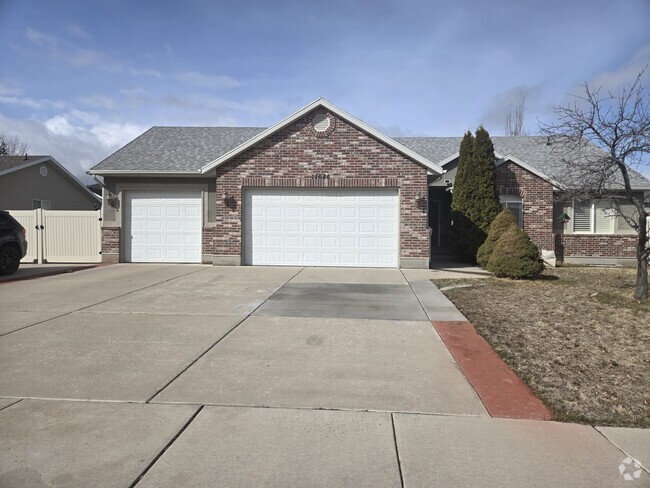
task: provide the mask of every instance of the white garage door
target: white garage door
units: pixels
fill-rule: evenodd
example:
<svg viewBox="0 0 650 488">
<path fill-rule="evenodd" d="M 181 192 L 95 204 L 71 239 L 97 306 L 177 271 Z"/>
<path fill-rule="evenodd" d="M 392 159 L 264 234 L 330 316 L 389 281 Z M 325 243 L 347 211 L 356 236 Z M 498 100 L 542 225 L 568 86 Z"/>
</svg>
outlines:
<svg viewBox="0 0 650 488">
<path fill-rule="evenodd" d="M 202 208 L 200 192 L 173 192 L 143 191 L 143 192 L 126 192 L 125 225 L 125 257 L 127 262 L 159 262 L 182 263 L 201 263 Z"/>
<path fill-rule="evenodd" d="M 253 189 L 245 192 L 244 211 L 244 259 L 246 264 L 259 265 L 346 266 L 369 267 L 397 267 L 399 226 L 398 221 L 399 210 L 397 189 Z"/>
</svg>

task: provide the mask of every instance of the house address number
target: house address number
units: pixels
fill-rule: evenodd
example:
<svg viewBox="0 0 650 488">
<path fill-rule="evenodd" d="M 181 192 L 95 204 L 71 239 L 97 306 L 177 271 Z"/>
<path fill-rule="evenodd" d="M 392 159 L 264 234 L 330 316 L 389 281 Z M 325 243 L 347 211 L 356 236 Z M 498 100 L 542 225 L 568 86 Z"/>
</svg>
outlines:
<svg viewBox="0 0 650 488">
<path fill-rule="evenodd" d="M 312 179 L 321 180 L 326 180 L 330 179 L 330 175 L 328 174 L 321 173 L 317 173 L 312 175 Z"/>
</svg>

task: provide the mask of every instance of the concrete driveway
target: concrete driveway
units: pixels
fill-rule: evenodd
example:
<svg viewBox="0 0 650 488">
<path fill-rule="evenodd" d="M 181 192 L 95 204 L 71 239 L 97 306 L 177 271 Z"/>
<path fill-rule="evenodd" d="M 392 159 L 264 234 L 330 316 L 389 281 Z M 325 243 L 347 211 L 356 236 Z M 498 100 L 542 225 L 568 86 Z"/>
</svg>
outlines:
<svg viewBox="0 0 650 488">
<path fill-rule="evenodd" d="M 496 420 L 489 417 L 484 406 L 431 325 L 431 320 L 457 320 L 459 312 L 442 299 L 426 273 L 395 270 L 305 268 L 226 268 L 184 265 L 115 265 L 29 281 L 0 284 L 0 486 L 152 486 L 477 486 L 555 486 L 634 486 L 650 482 L 647 474 L 627 484 L 617 470 L 627 446 L 638 459 L 647 437 L 627 429 L 598 432 L 590 427 L 546 422 Z"/>
</svg>

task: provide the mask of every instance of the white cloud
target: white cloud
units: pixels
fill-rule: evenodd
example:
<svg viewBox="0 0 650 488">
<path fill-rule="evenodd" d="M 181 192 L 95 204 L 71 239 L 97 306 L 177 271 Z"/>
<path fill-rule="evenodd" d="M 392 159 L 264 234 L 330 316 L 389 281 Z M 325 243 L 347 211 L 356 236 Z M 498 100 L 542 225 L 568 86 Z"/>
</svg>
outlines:
<svg viewBox="0 0 650 488">
<path fill-rule="evenodd" d="M 93 127 L 89 130 L 105 148 L 119 148 L 132 140 L 144 132 L 145 128 L 134 124 L 126 123 L 104 123 Z"/>
<path fill-rule="evenodd" d="M 0 104 L 5 104 L 20 105 L 36 109 L 42 108 L 42 104 L 30 98 L 26 98 L 11 96 L 0 96 Z"/>
<path fill-rule="evenodd" d="M 145 76 L 154 77 L 159 79 L 163 77 L 162 76 L 160 72 L 156 70 L 152 69 L 143 69 L 129 68 L 128 71 L 132 76 Z"/>
<path fill-rule="evenodd" d="M 69 35 L 82 39 L 89 39 L 90 35 L 83 29 L 78 25 L 76 24 L 68 24 L 66 31 L 67 31 Z"/>
<path fill-rule="evenodd" d="M 55 37 L 47 35 L 30 27 L 28 27 L 26 31 L 26 35 L 28 40 L 37 45 L 41 46 L 46 45 L 52 47 L 58 46 L 58 42 Z"/>
<path fill-rule="evenodd" d="M 69 123 L 65 117 L 61 115 L 57 115 L 47 120 L 44 124 L 50 133 L 57 136 L 70 136 L 75 133 L 75 128 Z"/>
<path fill-rule="evenodd" d="M 23 90 L 19 88 L 15 87 L 12 87 L 6 84 L 7 83 L 0 82 L 0 96 L 10 96 L 21 95 L 23 94 Z"/>
<path fill-rule="evenodd" d="M 79 121 L 79 117 L 84 112 L 71 113 L 60 114 L 50 118 L 44 122 L 32 119 L 28 120 L 22 120 L 12 119 L 0 113 L 0 132 L 16 134 L 19 138 L 29 144 L 31 154 L 50 154 L 76 176 L 85 181 L 90 180 L 84 172 L 147 129 L 134 124 L 96 119 L 96 124 L 89 125 Z"/>
<path fill-rule="evenodd" d="M 601 88 L 606 91 L 610 91 L 614 92 L 623 85 L 632 83 L 638 75 L 646 66 L 650 65 L 650 44 L 646 44 L 636 51 L 634 55 L 615 70 L 607 71 L 600 74 L 588 83 L 593 89 Z M 646 78 L 650 77 L 650 73 L 646 72 Z"/>
<path fill-rule="evenodd" d="M 210 75 L 201 73 L 197 71 L 189 71 L 187 72 L 181 72 L 176 74 L 176 78 L 180 81 L 192 86 L 198 87 L 219 88 L 227 88 L 236 87 L 240 85 L 238 81 L 231 77 L 222 75 Z"/>
<path fill-rule="evenodd" d="M 68 63 L 74 66 L 85 66 L 94 65 L 98 63 L 102 60 L 102 55 L 96 51 L 91 49 L 80 49 L 67 54 L 65 57 Z"/>
<path fill-rule="evenodd" d="M 104 70 L 113 73 L 121 73 L 126 71 L 130 75 L 138 77 L 142 76 L 162 78 L 161 73 L 155 69 L 145 68 L 137 68 L 129 67 L 129 63 L 115 60 L 109 54 L 87 47 L 78 47 L 79 40 L 87 40 L 89 36 L 85 36 L 75 35 L 79 38 L 72 42 L 49 35 L 29 27 L 26 30 L 26 37 L 33 45 L 45 48 L 50 58 L 56 61 L 62 61 L 72 66 L 76 67 L 97 66 Z M 76 30 L 73 26 L 72 31 Z"/>
</svg>

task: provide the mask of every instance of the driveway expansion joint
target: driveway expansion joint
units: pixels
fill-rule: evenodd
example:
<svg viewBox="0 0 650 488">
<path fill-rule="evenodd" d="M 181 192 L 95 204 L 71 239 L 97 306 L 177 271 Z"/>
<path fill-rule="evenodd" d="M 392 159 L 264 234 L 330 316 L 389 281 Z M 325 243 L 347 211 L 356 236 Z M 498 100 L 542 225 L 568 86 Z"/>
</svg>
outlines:
<svg viewBox="0 0 650 488">
<path fill-rule="evenodd" d="M 155 464 L 164 454 L 172 445 L 185 431 L 203 409 L 203 406 L 199 406 L 192 416 L 190 418 L 181 428 L 176 434 L 165 446 L 154 458 L 145 468 L 143 471 L 129 487 L 130 488 L 134 488 L 150 470 Z"/>
<path fill-rule="evenodd" d="M 299 274 L 303 270 L 301 269 L 289 280 L 280 287 L 275 292 L 270 295 L 261 303 L 251 311 L 240 321 L 204 351 L 170 380 L 152 396 L 147 399 L 145 403 L 150 403 L 155 397 L 161 393 L 177 379 L 204 356 L 210 352 L 215 347 L 243 323 L 271 297 L 276 293 L 289 281 Z"/>
<path fill-rule="evenodd" d="M 400 481 L 402 488 L 404 488 L 404 480 L 402 466 L 402 462 L 400 456 L 397 438 L 395 421 L 394 417 L 394 413 L 391 413 L 391 422 L 395 451 L 397 463 L 399 474 Z"/>
</svg>

